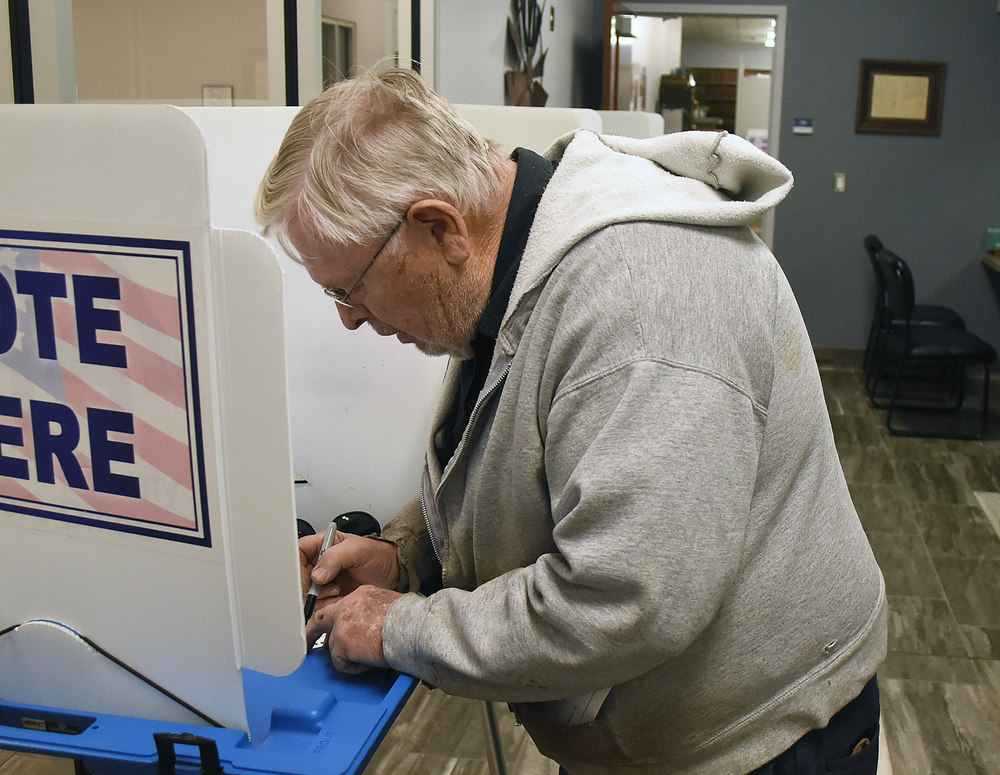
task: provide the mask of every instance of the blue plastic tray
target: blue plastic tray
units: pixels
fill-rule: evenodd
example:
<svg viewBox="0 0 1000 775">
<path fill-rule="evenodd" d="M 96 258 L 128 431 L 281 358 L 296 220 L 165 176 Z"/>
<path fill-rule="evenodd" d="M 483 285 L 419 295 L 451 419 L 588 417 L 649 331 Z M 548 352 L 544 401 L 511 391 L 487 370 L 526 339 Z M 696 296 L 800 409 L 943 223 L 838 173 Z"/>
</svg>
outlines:
<svg viewBox="0 0 1000 775">
<path fill-rule="evenodd" d="M 173 735 L 177 773 L 205 770 L 202 752 L 186 734 L 215 744 L 222 772 L 234 775 L 273 773 L 283 775 L 338 775 L 361 773 L 416 685 L 416 679 L 387 670 L 372 670 L 355 677 L 336 673 L 325 650 L 317 649 L 307 655 L 303 665 L 292 674 L 281 678 L 244 670 L 244 680 L 248 715 L 269 732 L 261 739 L 250 740 L 245 732 L 208 726 L 187 725 L 127 717 L 88 713 L 0 702 L 0 748 L 77 759 L 94 775 L 153 775 L 162 771 L 154 734 Z"/>
</svg>

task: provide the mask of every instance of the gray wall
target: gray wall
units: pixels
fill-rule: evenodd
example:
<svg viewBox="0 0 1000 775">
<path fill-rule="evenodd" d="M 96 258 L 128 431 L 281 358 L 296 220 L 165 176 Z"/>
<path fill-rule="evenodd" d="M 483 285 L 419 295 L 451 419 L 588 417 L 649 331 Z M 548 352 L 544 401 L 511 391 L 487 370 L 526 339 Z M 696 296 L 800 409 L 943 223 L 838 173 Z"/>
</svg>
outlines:
<svg viewBox="0 0 1000 775">
<path fill-rule="evenodd" d="M 996 0 L 841 0 L 835 4 L 809 0 L 786 0 L 787 21 L 780 157 L 796 176 L 796 187 L 777 209 L 774 250 L 794 289 L 816 346 L 863 348 L 866 339 L 875 285 L 861 242 L 867 233 L 877 233 L 886 245 L 905 258 L 913 269 L 919 300 L 957 307 L 973 330 L 1000 348 L 1000 283 L 980 265 L 983 232 L 987 225 L 1000 225 L 1000 20 Z M 859 60 L 863 58 L 941 61 L 947 64 L 942 130 L 939 137 L 856 134 L 854 128 Z M 794 135 L 791 130 L 795 117 L 813 118 L 814 135 Z M 847 173 L 846 193 L 833 193 L 833 172 Z"/>
<path fill-rule="evenodd" d="M 1000 282 L 987 274 L 980 262 L 984 227 L 1000 224 L 1000 21 L 996 0 L 839 0 L 785 0 L 787 26 L 780 156 L 796 177 L 796 187 L 776 212 L 775 251 L 795 291 L 816 346 L 861 348 L 865 345 L 875 285 L 861 244 L 865 234 L 875 232 L 913 267 L 919 300 L 954 305 L 972 328 L 1000 348 Z M 938 137 L 855 134 L 854 129 L 858 67 L 861 58 L 943 61 L 947 66 L 942 134 Z M 476 96 L 496 93 L 496 74 L 502 70 L 502 26 L 509 4 L 501 0 L 469 2 L 438 0 L 438 83 L 446 95 L 460 102 L 501 102 Z M 579 43 L 551 45 L 549 59 L 569 57 L 575 73 L 571 83 L 545 84 L 561 101 L 549 104 L 592 107 L 600 89 L 600 30 L 592 39 L 575 30 Z M 601 23 L 600 2 L 556 0 L 557 28 L 569 18 Z M 811 137 L 791 134 L 793 118 L 813 118 L 815 131 Z M 833 172 L 847 173 L 846 193 L 833 193 Z M 702 4 L 730 4 L 734 0 L 702 0 Z M 745 5 L 773 5 L 765 0 L 746 0 Z"/>
</svg>

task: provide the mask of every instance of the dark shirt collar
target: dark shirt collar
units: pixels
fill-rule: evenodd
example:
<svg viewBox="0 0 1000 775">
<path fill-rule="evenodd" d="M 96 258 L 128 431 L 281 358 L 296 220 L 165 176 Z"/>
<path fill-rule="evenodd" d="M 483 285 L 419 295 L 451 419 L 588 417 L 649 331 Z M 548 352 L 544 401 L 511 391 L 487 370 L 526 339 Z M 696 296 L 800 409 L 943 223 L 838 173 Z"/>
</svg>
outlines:
<svg viewBox="0 0 1000 775">
<path fill-rule="evenodd" d="M 518 147 L 510 156 L 517 164 L 517 170 L 496 260 L 489 302 L 481 316 L 477 328 L 478 333 L 495 340 L 508 305 L 514 281 L 540 199 L 553 173 L 553 164 L 532 151 Z"/>
<path fill-rule="evenodd" d="M 554 166 L 542 157 L 526 149 L 519 148 L 510 156 L 518 165 L 495 265 L 489 301 L 479 320 L 471 342 L 472 356 L 462 362 L 457 399 L 451 409 L 449 417 L 442 426 L 443 435 L 437 451 L 441 465 L 445 466 L 459 444 L 475 403 L 486 381 L 500 327 L 508 305 L 521 258 L 540 199 L 553 173 Z"/>
</svg>

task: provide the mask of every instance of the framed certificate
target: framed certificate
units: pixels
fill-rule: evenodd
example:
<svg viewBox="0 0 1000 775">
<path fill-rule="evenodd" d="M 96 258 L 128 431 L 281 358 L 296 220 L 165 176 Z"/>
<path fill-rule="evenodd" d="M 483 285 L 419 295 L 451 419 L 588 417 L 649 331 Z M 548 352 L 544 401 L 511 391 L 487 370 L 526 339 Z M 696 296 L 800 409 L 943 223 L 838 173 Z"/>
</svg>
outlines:
<svg viewBox="0 0 1000 775">
<path fill-rule="evenodd" d="M 855 132 L 861 133 L 881 133 L 939 135 L 942 115 L 945 69 L 945 63 L 862 59 L 860 65 Z"/>
</svg>

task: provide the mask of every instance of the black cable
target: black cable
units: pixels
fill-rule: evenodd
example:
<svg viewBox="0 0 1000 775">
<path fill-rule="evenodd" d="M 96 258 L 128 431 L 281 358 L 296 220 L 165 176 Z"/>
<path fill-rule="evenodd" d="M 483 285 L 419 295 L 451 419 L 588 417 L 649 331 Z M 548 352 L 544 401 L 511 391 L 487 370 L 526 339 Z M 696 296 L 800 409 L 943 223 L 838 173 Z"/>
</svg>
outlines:
<svg viewBox="0 0 1000 775">
<path fill-rule="evenodd" d="M 89 638 L 63 623 L 41 619 L 33 620 L 10 626 L 0 631 L 0 637 L 4 636 L 26 624 L 37 623 L 54 625 L 67 631 L 104 657 L 128 672 L 179 705 L 215 727 L 223 727 L 224 725 L 220 723 L 126 663 L 103 648 Z"/>
</svg>

